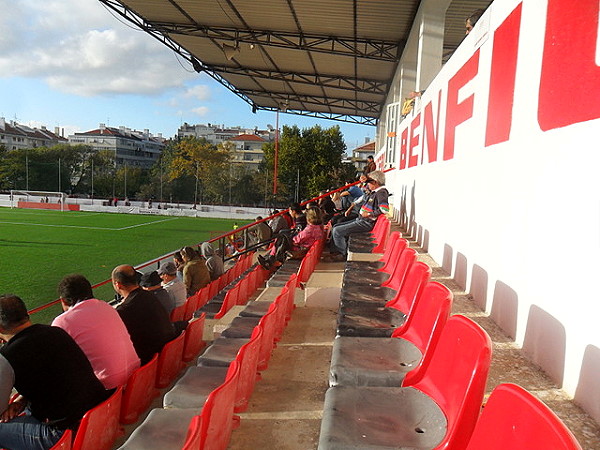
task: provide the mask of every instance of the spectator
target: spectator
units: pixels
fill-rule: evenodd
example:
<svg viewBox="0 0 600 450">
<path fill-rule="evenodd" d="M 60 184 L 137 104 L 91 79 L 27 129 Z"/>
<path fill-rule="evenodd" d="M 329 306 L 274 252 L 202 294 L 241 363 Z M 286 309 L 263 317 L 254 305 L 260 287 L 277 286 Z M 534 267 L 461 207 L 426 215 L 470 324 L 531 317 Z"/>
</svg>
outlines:
<svg viewBox="0 0 600 450">
<path fill-rule="evenodd" d="M 170 294 L 173 300 L 175 307 L 178 307 L 186 303 L 187 298 L 187 293 L 185 285 L 177 275 L 177 270 L 175 264 L 172 262 L 167 262 L 160 267 L 157 272 L 161 279 L 163 288 Z"/>
<path fill-rule="evenodd" d="M 207 267 L 203 259 L 201 259 L 196 251 L 191 247 L 185 247 L 181 249 L 182 258 L 185 264 L 183 268 L 183 281 L 186 287 L 187 295 L 190 296 L 196 293 L 197 291 L 210 283 L 210 275 Z"/>
<path fill-rule="evenodd" d="M 249 239 L 246 245 L 247 248 L 252 245 L 256 245 L 263 242 L 267 241 L 271 239 L 272 231 L 268 224 L 267 224 L 260 215 L 256 219 L 257 223 L 249 228 L 247 231 Z"/>
<path fill-rule="evenodd" d="M 347 254 L 347 241 L 350 234 L 355 233 L 372 231 L 378 216 L 389 212 L 388 197 L 388 192 L 385 186 L 385 174 L 381 171 L 373 171 L 367 175 L 367 184 L 371 192 L 366 196 L 359 213 L 359 217 L 352 221 L 339 224 L 333 227 L 331 235 L 332 243 L 332 255 L 330 259 L 336 261 L 342 261 L 346 260 Z"/>
<path fill-rule="evenodd" d="M 359 198 L 363 196 L 363 191 L 361 188 L 361 184 L 352 184 L 348 189 L 344 191 L 340 194 L 342 198 L 342 210 L 347 210 L 354 201 Z M 361 175 L 359 179 L 360 179 L 361 183 L 366 180 L 366 175 Z M 355 181 L 350 179 L 349 183 L 353 183 Z"/>
<path fill-rule="evenodd" d="M 337 211 L 335 205 L 329 194 L 325 196 L 320 198 L 318 204 L 318 206 L 321 210 L 323 214 L 323 222 L 326 223 L 330 220 Z M 321 190 L 320 195 L 326 194 L 326 192 Z"/>
<path fill-rule="evenodd" d="M 473 29 L 475 25 L 484 13 L 486 11 L 483 9 L 478 9 L 474 11 L 473 11 L 469 17 L 465 20 L 466 33 L 464 34 L 468 35 Z"/>
<path fill-rule="evenodd" d="M 338 211 L 342 210 L 342 202 L 341 193 L 340 191 L 336 191 L 331 194 L 331 199 L 334 204 L 336 211 Z"/>
<path fill-rule="evenodd" d="M 219 278 L 224 272 L 224 265 L 223 260 L 220 256 L 216 254 L 211 243 L 207 242 L 203 242 L 201 245 L 201 251 L 202 255 L 206 261 L 205 264 L 208 269 L 210 276 L 211 281 Z"/>
<path fill-rule="evenodd" d="M 313 244 L 324 237 L 324 232 L 322 222 L 322 215 L 320 209 L 316 208 L 308 208 L 306 214 L 308 223 L 306 227 L 291 239 L 289 233 L 280 233 L 272 250 L 270 255 L 264 257 L 259 254 L 258 260 L 262 267 L 268 270 L 281 263 L 288 257 L 295 259 L 299 259 L 303 258 Z"/>
<path fill-rule="evenodd" d="M 176 333 L 167 313 L 153 294 L 144 290 L 139 286 L 135 269 L 129 265 L 119 265 L 112 271 L 112 281 L 115 291 L 124 298 L 123 302 L 116 308 L 129 333 L 135 349 L 143 365 L 150 361 L 154 354 L 160 352 L 165 344 L 176 337 Z"/>
<path fill-rule="evenodd" d="M 269 221 L 269 225 L 272 230 L 272 234 L 274 235 L 278 234 L 281 230 L 288 229 L 289 225 L 285 217 L 284 218 L 285 214 L 281 214 L 274 217 Z M 273 210 L 273 214 L 279 214 L 279 210 Z"/>
<path fill-rule="evenodd" d="M 25 304 L 20 298 L 14 295 L 2 295 L 0 299 L 0 338 L 6 342 L 0 350 L 0 398 L 2 402 L 0 420 L 0 447 L 11 449 L 48 449 L 56 443 L 67 428 L 76 429 L 80 420 L 87 411 L 106 399 L 109 394 L 94 374 L 91 364 L 75 341 L 61 328 L 31 323 Z M 7 404 L 13 388 L 19 393 L 12 403 Z"/>
<path fill-rule="evenodd" d="M 161 278 L 155 270 L 141 276 L 140 282 L 140 286 L 145 290 L 153 293 L 159 302 L 165 309 L 168 315 L 170 315 L 172 310 L 176 307 L 175 301 L 168 291 L 163 288 Z"/>
<path fill-rule="evenodd" d="M 363 169 L 363 175 L 366 175 L 376 170 L 376 165 L 374 161 L 374 157 L 370 154 L 367 158 L 367 163 L 365 167 Z"/>
<path fill-rule="evenodd" d="M 292 203 L 289 208 L 289 213 L 293 220 L 293 227 L 296 231 L 300 231 L 305 228 L 307 224 L 307 220 L 303 210 L 299 203 Z"/>
<path fill-rule="evenodd" d="M 112 389 L 126 384 L 129 377 L 140 365 L 140 360 L 137 355 L 126 327 L 116 311 L 108 303 L 94 298 L 91 284 L 83 275 L 73 274 L 64 277 L 58 285 L 58 292 L 64 312 L 54 319 L 52 325 L 64 329 L 75 341 L 84 352 L 91 364 L 96 376 L 102 383 L 106 389 Z"/>
<path fill-rule="evenodd" d="M 173 261 L 176 267 L 177 273 L 178 274 L 176 274 L 179 279 L 183 281 L 183 268 L 185 264 L 185 263 L 182 256 L 180 251 L 176 251 L 173 256 Z"/>
</svg>

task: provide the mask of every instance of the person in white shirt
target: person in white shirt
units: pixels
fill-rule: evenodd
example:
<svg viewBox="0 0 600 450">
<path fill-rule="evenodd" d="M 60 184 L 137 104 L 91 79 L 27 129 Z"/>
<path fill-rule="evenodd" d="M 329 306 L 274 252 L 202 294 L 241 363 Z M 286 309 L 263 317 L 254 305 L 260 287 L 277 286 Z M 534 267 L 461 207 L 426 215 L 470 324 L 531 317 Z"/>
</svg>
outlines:
<svg viewBox="0 0 600 450">
<path fill-rule="evenodd" d="M 171 295 L 175 303 L 175 307 L 178 307 L 186 303 L 187 298 L 187 293 L 185 284 L 177 277 L 177 268 L 173 262 L 165 262 L 157 271 L 157 272 L 161 279 L 163 288 Z"/>
</svg>

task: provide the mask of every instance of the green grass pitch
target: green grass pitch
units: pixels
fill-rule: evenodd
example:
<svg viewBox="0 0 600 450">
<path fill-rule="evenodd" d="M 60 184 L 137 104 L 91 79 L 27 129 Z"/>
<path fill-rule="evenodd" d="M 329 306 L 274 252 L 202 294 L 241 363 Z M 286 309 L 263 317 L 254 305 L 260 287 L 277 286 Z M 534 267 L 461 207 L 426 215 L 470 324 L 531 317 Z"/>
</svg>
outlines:
<svg viewBox="0 0 600 450">
<path fill-rule="evenodd" d="M 86 276 L 93 285 L 108 279 L 113 268 L 120 264 L 138 265 L 185 246 L 195 244 L 232 230 L 234 220 L 118 214 L 87 212 L 69 212 L 0 208 L 0 293 L 14 293 L 22 298 L 30 309 L 57 299 L 56 287 L 62 276 L 71 273 L 80 273 Z M 32 315 L 34 322 L 49 322 L 62 310 L 57 306 Z M 111 283 L 95 290 L 96 297 L 110 301 L 114 294 Z"/>
</svg>

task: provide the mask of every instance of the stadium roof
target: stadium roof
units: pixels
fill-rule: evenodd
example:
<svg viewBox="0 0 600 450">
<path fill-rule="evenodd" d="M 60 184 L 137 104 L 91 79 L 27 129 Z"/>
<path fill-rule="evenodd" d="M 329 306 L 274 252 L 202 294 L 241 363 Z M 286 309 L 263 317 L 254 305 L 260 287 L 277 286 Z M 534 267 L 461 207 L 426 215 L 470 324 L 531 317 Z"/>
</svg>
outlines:
<svg viewBox="0 0 600 450">
<path fill-rule="evenodd" d="M 205 72 L 247 102 L 253 110 L 279 110 L 290 113 L 357 123 L 374 125 L 379 117 L 419 6 L 420 0 L 190 0 L 99 0 L 104 4 L 175 51 L 189 61 L 197 72 Z M 451 54 L 465 36 L 465 19 L 474 9 L 487 7 L 492 0 L 454 0 L 447 11 L 444 54 Z"/>
</svg>

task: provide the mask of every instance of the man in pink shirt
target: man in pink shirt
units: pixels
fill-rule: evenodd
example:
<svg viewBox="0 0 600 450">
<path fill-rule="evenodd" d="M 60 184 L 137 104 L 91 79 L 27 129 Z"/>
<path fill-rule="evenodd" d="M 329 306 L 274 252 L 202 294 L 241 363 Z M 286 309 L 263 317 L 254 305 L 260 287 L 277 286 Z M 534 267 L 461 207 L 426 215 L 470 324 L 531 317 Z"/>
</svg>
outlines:
<svg viewBox="0 0 600 450">
<path fill-rule="evenodd" d="M 75 341 L 83 351 L 89 360 L 96 376 L 102 383 L 106 389 L 112 389 L 125 384 L 132 373 L 141 365 L 126 327 L 116 310 L 107 303 L 94 298 L 90 283 L 83 275 L 73 274 L 63 278 L 58 287 L 58 291 L 64 312 L 53 320 L 52 325 L 64 329 Z"/>
</svg>

